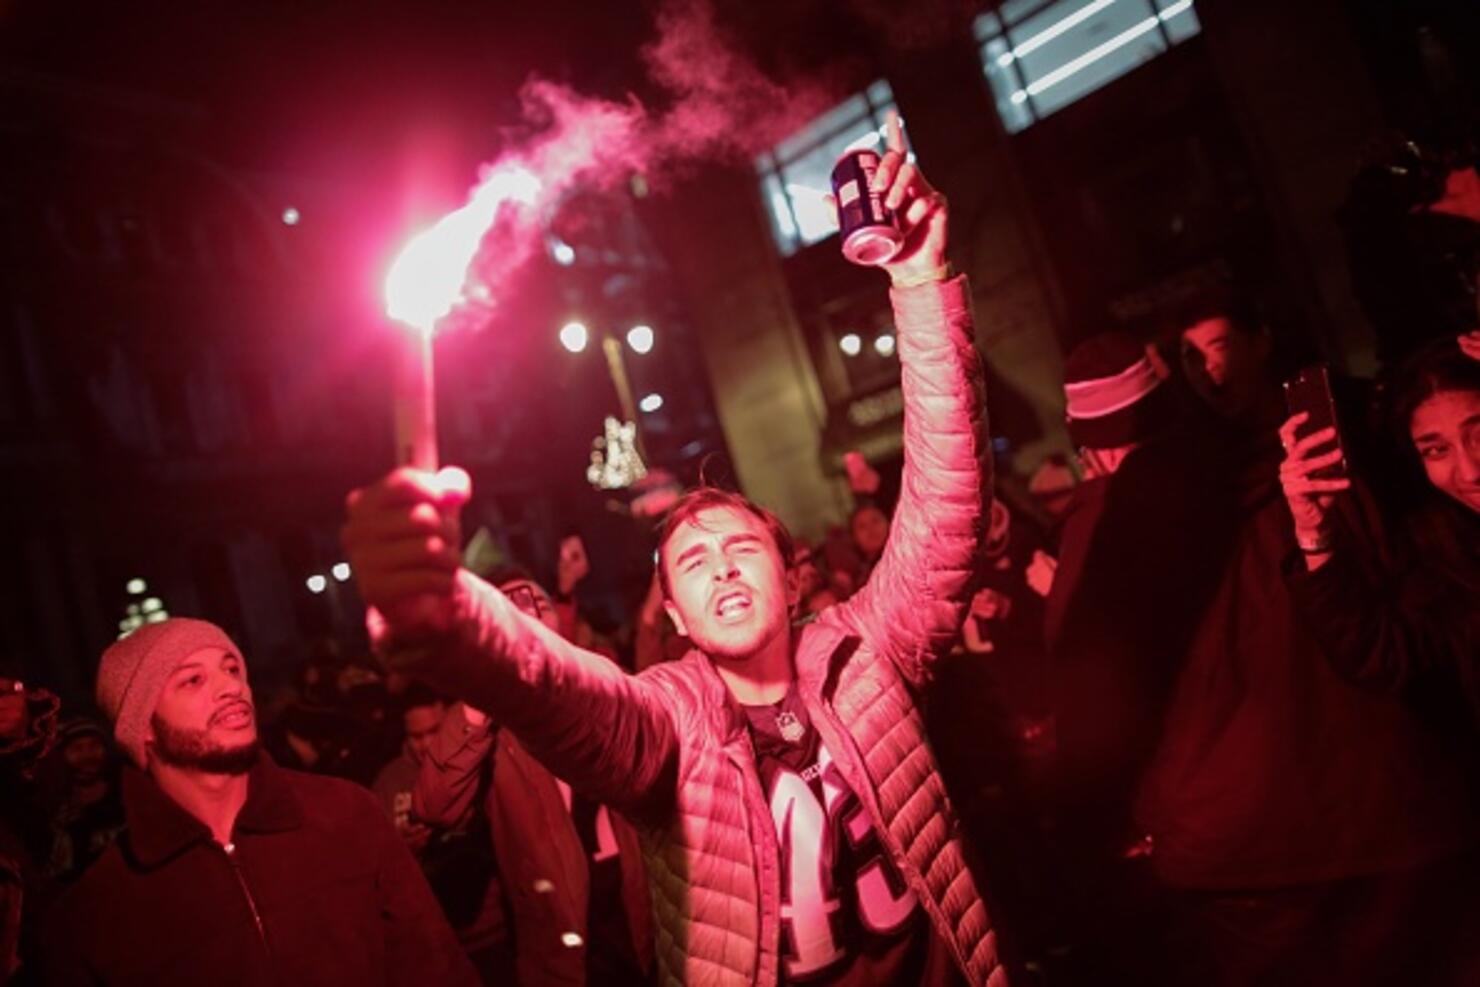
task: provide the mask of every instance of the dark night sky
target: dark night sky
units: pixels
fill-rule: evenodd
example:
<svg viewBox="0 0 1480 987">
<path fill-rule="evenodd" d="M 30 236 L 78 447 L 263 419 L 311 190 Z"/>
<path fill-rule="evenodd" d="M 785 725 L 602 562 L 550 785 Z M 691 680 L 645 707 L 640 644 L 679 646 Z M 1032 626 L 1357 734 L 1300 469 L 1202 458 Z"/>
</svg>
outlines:
<svg viewBox="0 0 1480 987">
<path fill-rule="evenodd" d="M 0 5 L 0 60 L 40 73 L 188 103 L 208 113 L 206 142 L 222 160 L 251 167 L 331 178 L 346 167 L 374 170 L 429 142 L 455 155 L 482 157 L 494 143 L 496 126 L 512 121 L 517 88 L 532 70 L 587 90 L 620 93 L 632 86 L 637 50 L 651 32 L 651 17 L 637 0 L 506 2 L 286 2 L 83 4 L 31 0 Z"/>
</svg>

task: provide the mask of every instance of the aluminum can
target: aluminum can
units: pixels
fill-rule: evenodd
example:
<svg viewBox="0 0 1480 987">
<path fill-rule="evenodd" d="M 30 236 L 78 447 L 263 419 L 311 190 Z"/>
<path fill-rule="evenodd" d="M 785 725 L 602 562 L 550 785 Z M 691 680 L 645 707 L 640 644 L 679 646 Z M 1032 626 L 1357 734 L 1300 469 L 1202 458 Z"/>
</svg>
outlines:
<svg viewBox="0 0 1480 987">
<path fill-rule="evenodd" d="M 872 266 L 887 263 L 898 252 L 903 240 L 893 211 L 884 206 L 882 195 L 869 190 L 881 159 L 877 151 L 865 148 L 846 151 L 837 161 L 831 175 L 832 188 L 837 207 L 843 256 L 853 263 Z"/>
</svg>

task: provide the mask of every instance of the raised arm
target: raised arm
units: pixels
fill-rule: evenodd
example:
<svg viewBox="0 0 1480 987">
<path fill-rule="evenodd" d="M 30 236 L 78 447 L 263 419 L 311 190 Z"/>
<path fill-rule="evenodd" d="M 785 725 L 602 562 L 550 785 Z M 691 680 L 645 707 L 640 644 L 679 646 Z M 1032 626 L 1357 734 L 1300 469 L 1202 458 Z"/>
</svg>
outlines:
<svg viewBox="0 0 1480 987">
<path fill-rule="evenodd" d="M 900 253 L 889 266 L 904 406 L 904 466 L 901 491 L 884 553 L 867 584 L 846 604 L 843 614 L 892 659 L 907 679 L 918 684 L 927 676 L 930 660 L 950 650 L 966 613 L 991 498 L 991 457 L 986 428 L 982 366 L 975 345 L 969 290 L 965 277 L 949 278 L 945 257 L 947 214 L 945 199 L 933 190 L 905 158 L 897 127 L 891 127 L 890 150 L 881 164 L 876 184 L 890 189 L 886 202 L 898 209 L 907 235 Z"/>
<path fill-rule="evenodd" d="M 372 632 L 379 652 L 394 664 L 492 716 L 503 729 L 511 729 L 529 751 L 576 790 L 639 819 L 660 817 L 673 802 L 678 750 L 672 718 L 656 686 L 631 677 L 606 658 L 575 647 L 537 621 L 519 612 L 500 592 L 459 567 L 455 546 L 459 543 L 456 514 L 469 495 L 466 474 L 450 469 L 436 475 L 404 468 L 351 495 L 343 540 L 363 596 L 372 611 Z"/>
</svg>

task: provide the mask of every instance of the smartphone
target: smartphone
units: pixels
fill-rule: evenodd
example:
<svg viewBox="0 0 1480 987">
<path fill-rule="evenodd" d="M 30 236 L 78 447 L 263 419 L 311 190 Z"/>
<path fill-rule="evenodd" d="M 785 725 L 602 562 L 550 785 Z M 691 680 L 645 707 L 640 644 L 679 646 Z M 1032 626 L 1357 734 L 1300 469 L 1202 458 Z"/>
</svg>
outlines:
<svg viewBox="0 0 1480 987">
<path fill-rule="evenodd" d="M 1317 454 L 1343 448 L 1336 411 L 1331 389 L 1328 366 L 1322 364 L 1315 364 L 1304 368 L 1283 384 L 1286 405 L 1291 416 L 1305 411 L 1308 417 L 1295 434 L 1297 438 L 1328 428 L 1336 428 L 1336 438 L 1334 442 L 1317 447 L 1312 453 Z M 1313 479 L 1335 479 L 1347 476 L 1347 462 L 1343 451 L 1342 459 L 1310 474 Z"/>
</svg>

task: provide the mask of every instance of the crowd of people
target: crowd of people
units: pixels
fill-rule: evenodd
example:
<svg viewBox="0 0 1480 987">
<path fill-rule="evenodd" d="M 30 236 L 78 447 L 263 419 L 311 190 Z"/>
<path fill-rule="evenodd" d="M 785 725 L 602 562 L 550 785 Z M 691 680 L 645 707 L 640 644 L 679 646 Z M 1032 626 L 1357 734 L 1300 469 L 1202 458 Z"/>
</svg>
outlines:
<svg viewBox="0 0 1480 987">
<path fill-rule="evenodd" d="M 1416 344 L 1373 382 L 1335 382 L 1331 422 L 1287 405 L 1280 337 L 1231 289 L 1193 298 L 1143 328 L 1092 335 L 1065 359 L 1065 414 L 1076 457 L 1046 462 L 1030 483 L 995 482 L 967 285 L 945 263 L 947 205 L 899 150 L 897 130 L 876 181 L 902 219 L 905 246 L 889 265 L 905 406 L 905 456 L 897 484 L 855 453 L 845 463 L 857 506 L 848 520 L 815 544 L 796 541 L 772 513 L 732 491 L 703 486 L 681 497 L 660 521 L 652 580 L 626 628 L 603 636 L 581 617 L 580 589 L 592 566 L 579 535 L 563 539 L 549 584 L 515 565 L 475 575 L 462 565 L 459 510 L 471 495 L 466 474 L 401 469 L 350 495 L 344 541 L 368 614 L 374 654 L 347 661 L 325 642 L 281 691 L 253 693 L 248 658 L 219 626 L 185 617 L 147 625 L 108 648 L 97 672 L 97 716 L 74 715 L 45 690 L 0 674 L 0 972 L 24 984 L 1048 984 L 1480 984 L 1480 605 L 1480 331 Z"/>
</svg>

